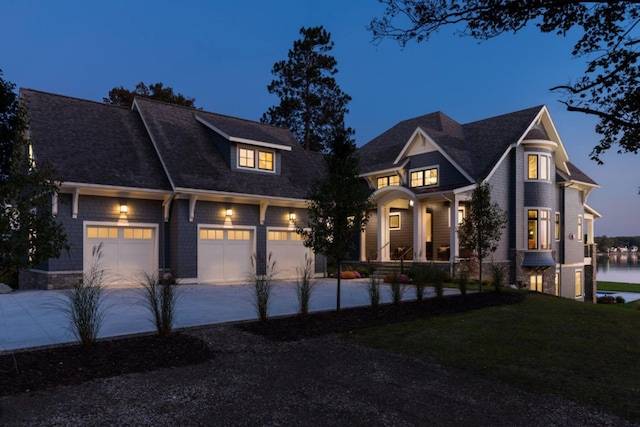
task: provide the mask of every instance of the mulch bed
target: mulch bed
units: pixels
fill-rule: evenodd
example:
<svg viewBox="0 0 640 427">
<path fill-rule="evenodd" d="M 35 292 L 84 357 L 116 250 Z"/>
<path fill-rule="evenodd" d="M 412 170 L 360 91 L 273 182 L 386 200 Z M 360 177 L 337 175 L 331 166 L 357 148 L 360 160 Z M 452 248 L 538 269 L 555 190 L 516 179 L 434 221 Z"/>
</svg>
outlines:
<svg viewBox="0 0 640 427">
<path fill-rule="evenodd" d="M 460 296 L 449 296 L 441 298 L 431 298 L 420 301 L 407 301 L 397 306 L 390 304 L 381 305 L 375 310 L 368 306 L 343 309 L 339 312 L 331 311 L 312 313 L 306 316 L 301 315 L 271 318 L 265 322 L 255 322 L 240 323 L 237 327 L 249 332 L 265 336 L 273 340 L 288 341 L 315 337 L 331 333 L 346 333 L 358 329 L 414 320 L 435 316 L 453 314 L 499 305 L 519 303 L 524 299 L 524 294 L 509 292 L 486 292 L 470 294 L 464 297 Z"/>
<path fill-rule="evenodd" d="M 0 396 L 45 389 L 61 385 L 77 384 L 94 379 L 110 377 L 125 374 L 202 363 L 213 358 L 216 352 L 199 339 L 182 332 L 173 334 L 170 338 L 161 339 L 154 335 L 149 335 L 101 340 L 91 347 L 77 345 L 66 345 L 21 351 L 0 355 Z M 432 316 L 451 314 L 497 305 L 518 303 L 524 299 L 524 294 L 508 292 L 487 292 L 479 294 L 470 294 L 465 297 L 455 296 L 428 299 L 422 302 L 408 301 L 397 306 L 385 304 L 374 310 L 369 307 L 361 307 L 315 313 L 305 316 L 301 315 L 272 318 L 265 322 L 257 321 L 238 323 L 237 328 L 275 340 L 285 341 L 314 337 L 332 333 L 344 333 L 362 328 L 380 326 L 391 323 L 415 320 Z"/>
</svg>

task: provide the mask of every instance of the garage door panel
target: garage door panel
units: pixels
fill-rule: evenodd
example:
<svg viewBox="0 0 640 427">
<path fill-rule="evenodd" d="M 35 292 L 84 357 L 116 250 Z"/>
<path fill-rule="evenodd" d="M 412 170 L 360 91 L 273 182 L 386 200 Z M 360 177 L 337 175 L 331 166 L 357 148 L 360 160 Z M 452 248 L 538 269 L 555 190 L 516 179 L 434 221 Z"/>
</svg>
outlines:
<svg viewBox="0 0 640 427">
<path fill-rule="evenodd" d="M 305 253 L 312 258 L 312 253 L 310 249 L 305 247 L 298 234 L 293 231 L 269 231 L 268 236 L 268 246 L 267 250 L 271 253 L 273 258 L 276 262 L 279 277 L 283 279 L 293 279 L 297 278 L 298 270 L 304 267 L 305 263 Z"/>
<path fill-rule="evenodd" d="M 104 271 L 103 279 L 104 285 L 137 283 L 145 273 L 150 275 L 156 273 L 157 268 L 156 239 L 156 229 L 149 227 L 121 227 L 90 225 L 85 228 L 84 268 L 86 273 L 91 267 L 93 258 L 93 250 L 101 245 L 101 256 L 99 260 L 99 268 Z"/>
<path fill-rule="evenodd" d="M 251 268 L 251 256 L 253 249 L 253 231 L 239 229 L 229 230 L 201 228 L 199 232 L 198 251 L 198 279 L 202 282 L 239 281 L 245 280 L 247 275 Z"/>
</svg>

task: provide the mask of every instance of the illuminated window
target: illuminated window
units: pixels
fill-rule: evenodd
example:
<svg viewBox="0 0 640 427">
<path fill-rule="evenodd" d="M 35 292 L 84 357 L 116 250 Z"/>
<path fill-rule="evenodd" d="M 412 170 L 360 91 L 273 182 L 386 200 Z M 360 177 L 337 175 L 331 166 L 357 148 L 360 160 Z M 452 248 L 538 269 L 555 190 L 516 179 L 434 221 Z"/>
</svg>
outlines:
<svg viewBox="0 0 640 427">
<path fill-rule="evenodd" d="M 147 240 L 152 238 L 152 229 L 148 228 L 126 228 L 123 230 L 124 234 L 124 239 L 128 239 Z"/>
<path fill-rule="evenodd" d="M 239 156 L 238 161 L 239 166 L 249 168 L 255 168 L 255 151 L 251 149 L 241 148 L 239 150 Z"/>
<path fill-rule="evenodd" d="M 118 239 L 118 228 L 114 227 L 87 227 L 87 238 L 114 239 Z"/>
<path fill-rule="evenodd" d="M 248 148 L 238 147 L 238 166 L 242 168 L 252 169 L 256 169 L 256 163 L 258 169 L 266 171 L 275 171 L 274 162 L 275 154 L 273 151 L 259 150 Z"/>
<path fill-rule="evenodd" d="M 200 239 L 203 240 L 222 240 L 224 237 L 224 232 L 223 230 L 215 229 L 201 229 L 200 232 Z"/>
<path fill-rule="evenodd" d="M 527 232 L 528 244 L 527 249 L 551 249 L 550 238 L 550 212 L 546 210 L 529 209 L 527 212 L 528 221 Z"/>
<path fill-rule="evenodd" d="M 411 182 L 411 187 L 417 187 L 437 185 L 438 183 L 438 168 L 433 168 L 429 169 L 411 172 L 410 178 Z"/>
<path fill-rule="evenodd" d="M 250 231 L 246 230 L 229 230 L 228 233 L 228 239 L 231 240 L 250 240 Z"/>
<path fill-rule="evenodd" d="M 398 230 L 401 228 L 400 221 L 400 212 L 396 212 L 394 213 L 390 213 L 389 216 L 389 229 L 394 230 Z"/>
<path fill-rule="evenodd" d="M 578 269 L 575 273 L 575 292 L 576 298 L 582 296 L 583 292 L 582 287 L 583 289 L 582 280 L 582 271 Z"/>
<path fill-rule="evenodd" d="M 557 271 L 556 270 L 554 283 L 555 285 L 555 295 L 558 296 L 559 296 L 559 289 L 560 277 L 560 273 Z"/>
<path fill-rule="evenodd" d="M 273 160 L 273 154 L 274 153 L 270 152 L 259 151 L 259 169 L 272 171 L 274 169 Z"/>
<path fill-rule="evenodd" d="M 273 241 L 280 241 L 287 240 L 287 232 L 285 231 L 269 231 L 268 234 L 268 240 Z"/>
<path fill-rule="evenodd" d="M 583 237 L 583 218 L 582 216 L 578 216 L 578 226 L 577 239 L 581 241 Z"/>
<path fill-rule="evenodd" d="M 377 180 L 377 187 L 378 189 L 383 188 L 389 186 L 396 186 L 400 185 L 400 183 L 399 176 L 395 175 L 390 176 L 380 177 Z"/>
<path fill-rule="evenodd" d="M 538 180 L 551 181 L 551 156 L 544 154 L 527 154 L 527 179 L 532 180 Z"/>
<path fill-rule="evenodd" d="M 555 213 L 555 225 L 554 232 L 555 240 L 558 241 L 560 240 L 560 213 Z"/>
<path fill-rule="evenodd" d="M 543 292 L 543 276 L 541 275 L 531 275 L 529 276 L 530 284 L 530 290 L 533 291 L 539 292 Z"/>
</svg>

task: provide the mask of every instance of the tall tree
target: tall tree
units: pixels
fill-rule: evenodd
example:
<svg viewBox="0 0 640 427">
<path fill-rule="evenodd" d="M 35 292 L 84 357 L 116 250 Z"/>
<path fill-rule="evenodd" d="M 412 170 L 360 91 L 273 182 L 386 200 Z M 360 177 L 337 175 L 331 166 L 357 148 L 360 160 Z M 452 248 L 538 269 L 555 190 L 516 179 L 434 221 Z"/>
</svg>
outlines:
<svg viewBox="0 0 640 427">
<path fill-rule="evenodd" d="M 478 183 L 472 194 L 471 200 L 468 206 L 467 215 L 459 226 L 459 235 L 460 243 L 473 251 L 479 265 L 479 281 L 480 291 L 482 291 L 482 264 L 484 259 L 491 253 L 495 251 L 502 235 L 502 230 L 506 227 L 507 221 L 507 213 L 496 203 L 492 203 L 490 184 L 486 183 Z"/>
<path fill-rule="evenodd" d="M 31 142 L 27 137 L 27 120 L 26 113 L 14 91 L 15 85 L 2 79 L 2 73 L 0 69 L 0 279 L 13 280 L 20 269 L 31 268 L 50 258 L 57 258 L 63 250 L 68 250 L 64 229 L 51 214 L 51 196 L 59 191 L 59 183 L 52 168 L 45 162 L 36 163 L 31 154 Z"/>
<path fill-rule="evenodd" d="M 179 105 L 194 108 L 196 107 L 194 98 L 187 97 L 180 93 L 175 93 L 172 87 L 164 87 L 163 83 L 159 82 L 148 86 L 141 82 L 136 85 L 135 90 L 129 90 L 121 86 L 114 88 L 110 90 L 107 98 L 103 98 L 103 102 L 109 104 L 129 107 L 133 104 L 134 96 L 143 97 L 155 100 Z"/>
<path fill-rule="evenodd" d="M 344 117 L 348 112 L 347 105 L 352 98 L 340 89 L 334 77 L 338 71 L 336 59 L 328 53 L 333 49 L 334 44 L 331 40 L 330 35 L 323 27 L 300 28 L 300 34 L 304 37 L 294 42 L 294 46 L 288 53 L 288 59 L 277 62 L 273 65 L 272 74 L 277 77 L 267 87 L 270 94 L 276 94 L 280 99 L 280 104 L 271 107 L 261 118 L 261 122 L 289 128 L 305 149 L 322 152 L 327 150 L 326 141 L 329 141 L 335 125 L 344 126 Z"/>
<path fill-rule="evenodd" d="M 601 164 L 601 154 L 617 143 L 619 152 L 637 153 L 640 148 L 640 68 L 638 64 L 640 39 L 636 28 L 640 22 L 640 6 L 635 2 L 589 2 L 558 0 L 547 1 L 493 0 L 456 0 L 444 2 L 439 0 L 379 0 L 387 6 L 382 17 L 373 19 L 368 28 L 373 34 L 374 43 L 389 38 L 397 41 L 403 46 L 412 40 L 419 42 L 428 40 L 430 36 L 446 25 L 462 29 L 458 33 L 483 40 L 489 39 L 505 33 L 516 33 L 532 22 L 541 32 L 562 35 L 579 35 L 571 54 L 577 58 L 586 58 L 585 75 L 550 89 L 561 93 L 561 101 L 569 111 L 581 112 L 598 117 L 599 121 L 595 129 L 601 136 L 601 142 L 592 149 L 591 158 Z"/>
<path fill-rule="evenodd" d="M 324 155 L 325 173 L 324 177 L 314 183 L 308 195 L 308 220 L 303 224 L 297 224 L 296 231 L 303 236 L 305 246 L 313 249 L 315 253 L 323 254 L 337 263 L 338 267 L 337 290 L 337 300 L 336 309 L 340 311 L 340 287 L 341 283 L 340 272 L 341 262 L 346 259 L 355 247 L 354 239 L 364 228 L 368 220 L 368 212 L 373 206 L 370 200 L 370 193 L 359 177 L 359 164 L 355 144 L 352 139 L 350 130 L 337 126 L 332 132 L 328 145 L 329 153 Z"/>
</svg>

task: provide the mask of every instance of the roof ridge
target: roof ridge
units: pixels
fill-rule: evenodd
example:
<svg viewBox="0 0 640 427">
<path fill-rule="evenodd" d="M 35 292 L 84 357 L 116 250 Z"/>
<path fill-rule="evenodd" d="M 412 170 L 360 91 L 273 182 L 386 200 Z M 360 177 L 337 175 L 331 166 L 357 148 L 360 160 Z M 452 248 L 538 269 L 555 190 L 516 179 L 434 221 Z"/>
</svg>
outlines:
<svg viewBox="0 0 640 427">
<path fill-rule="evenodd" d="M 485 121 L 491 120 L 516 114 L 531 110 L 539 110 L 546 106 L 544 105 L 546 104 L 542 104 L 535 106 L 518 110 L 489 117 L 462 124 L 464 126 L 475 124 Z"/>
<path fill-rule="evenodd" d="M 254 120 L 241 117 L 234 116 L 227 114 L 210 111 L 203 108 L 189 107 L 177 104 L 170 103 L 165 101 L 161 101 L 142 96 L 136 95 L 134 98 L 142 99 L 146 101 L 162 104 L 169 106 L 181 108 L 189 110 L 194 112 L 194 114 L 199 112 L 209 114 L 215 115 L 220 117 L 233 119 L 275 128 L 277 129 L 290 130 L 284 127 L 261 122 L 257 120 Z"/>
<path fill-rule="evenodd" d="M 34 89 L 22 87 L 19 89 L 20 93 L 25 92 L 31 92 L 68 99 L 70 100 L 86 102 L 107 107 L 119 108 L 126 110 L 130 110 L 129 107 L 112 104 L 107 103 L 94 100 L 76 97 L 50 92 Z"/>
</svg>

